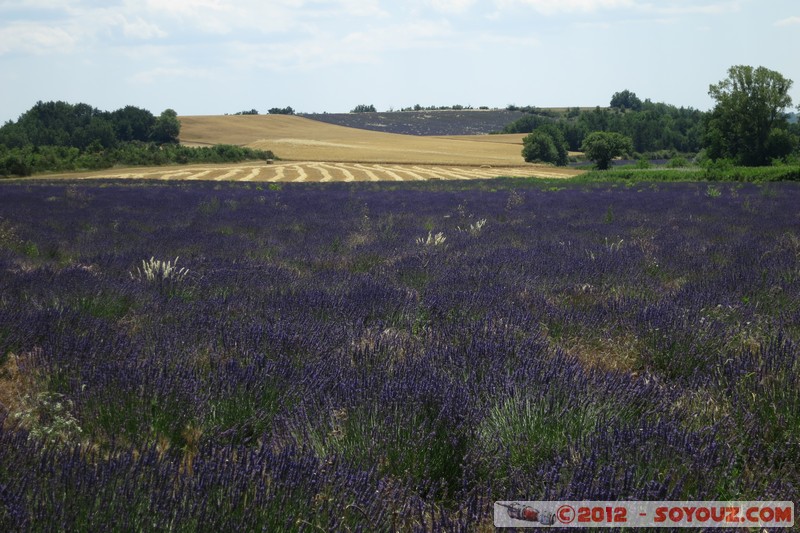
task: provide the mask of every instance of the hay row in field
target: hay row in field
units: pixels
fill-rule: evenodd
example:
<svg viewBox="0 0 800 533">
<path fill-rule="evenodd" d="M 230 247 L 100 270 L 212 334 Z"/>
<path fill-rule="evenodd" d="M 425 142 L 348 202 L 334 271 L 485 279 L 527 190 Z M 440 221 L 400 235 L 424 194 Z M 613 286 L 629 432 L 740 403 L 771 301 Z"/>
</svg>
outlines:
<svg viewBox="0 0 800 533">
<path fill-rule="evenodd" d="M 342 182 L 365 181 L 421 181 L 435 179 L 445 180 L 466 179 L 483 179 L 501 176 L 528 177 L 568 177 L 579 172 L 566 169 L 531 166 L 488 168 L 444 165 L 383 164 L 304 162 L 280 162 L 272 165 L 256 164 L 221 165 L 212 167 L 199 165 L 184 167 L 151 167 L 140 169 L 116 169 L 84 174 L 73 177 L 90 178 L 115 178 L 177 180 L 250 181 L 283 182 Z"/>
</svg>

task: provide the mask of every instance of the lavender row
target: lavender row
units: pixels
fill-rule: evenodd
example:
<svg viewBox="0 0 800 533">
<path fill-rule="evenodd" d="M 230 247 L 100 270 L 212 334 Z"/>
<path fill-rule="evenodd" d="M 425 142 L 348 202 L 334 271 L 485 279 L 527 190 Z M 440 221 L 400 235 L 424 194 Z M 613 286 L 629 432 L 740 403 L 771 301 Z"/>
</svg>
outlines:
<svg viewBox="0 0 800 533">
<path fill-rule="evenodd" d="M 491 523 L 491 501 L 515 499 L 799 499 L 800 393 L 798 350 L 800 315 L 800 235 L 797 220 L 800 190 L 790 185 L 723 185 L 711 196 L 703 184 L 545 188 L 484 181 L 475 187 L 389 186 L 270 187 L 208 184 L 47 184 L 2 186 L 0 231 L 0 339 L 3 427 L 0 437 L 0 524 L 6 529 L 194 529 L 471 530 Z M 179 274 L 144 275 L 150 257 L 169 262 Z"/>
</svg>

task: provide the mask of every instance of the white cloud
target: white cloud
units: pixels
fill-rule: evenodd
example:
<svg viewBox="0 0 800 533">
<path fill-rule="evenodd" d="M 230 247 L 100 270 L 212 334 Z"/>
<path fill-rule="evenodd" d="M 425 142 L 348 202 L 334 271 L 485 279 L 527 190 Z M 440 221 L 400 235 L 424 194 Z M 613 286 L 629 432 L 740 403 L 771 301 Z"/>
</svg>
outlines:
<svg viewBox="0 0 800 533">
<path fill-rule="evenodd" d="M 780 27 L 798 25 L 800 25 L 800 16 L 792 16 L 775 22 L 774 26 Z"/>
<path fill-rule="evenodd" d="M 73 50 L 78 40 L 77 36 L 64 29 L 35 23 L 17 23 L 0 29 L 0 55 L 16 52 L 30 53 L 36 55 L 41 55 L 57 53 L 67 53 Z"/>
<path fill-rule="evenodd" d="M 431 7 L 438 11 L 446 13 L 462 13 L 472 7 L 476 2 L 476 0 L 429 0 Z"/>
<path fill-rule="evenodd" d="M 438 22 L 419 20 L 405 24 L 383 27 L 378 27 L 363 31 L 352 32 L 344 37 L 342 43 L 354 46 L 361 50 L 368 50 L 372 51 L 405 49 L 429 47 L 436 47 L 450 42 L 453 35 L 453 30 L 447 22 Z"/>
<path fill-rule="evenodd" d="M 159 19 L 164 18 L 176 20 L 200 31 L 217 34 L 225 34 L 236 30 L 232 20 L 236 18 L 235 9 L 231 4 L 222 0 L 146 0 L 145 5 L 148 14 Z"/>
<path fill-rule="evenodd" d="M 307 71 L 319 68 L 331 67 L 346 64 L 363 64 L 377 61 L 377 54 L 371 51 L 365 51 L 355 50 L 351 47 L 341 46 L 340 41 L 323 37 L 315 39 L 290 43 L 285 42 L 262 44 L 258 44 L 239 42 L 229 43 L 226 47 L 230 65 L 241 70 L 264 70 L 284 72 L 289 71 Z"/>
<path fill-rule="evenodd" d="M 526 48 L 537 47 L 542 44 L 538 38 L 533 36 L 523 36 L 521 37 L 502 35 L 484 33 L 479 35 L 475 41 L 475 45 L 479 48 L 489 45 L 500 45 L 509 48 Z"/>
<path fill-rule="evenodd" d="M 495 4 L 501 9 L 515 5 L 526 5 L 543 14 L 548 15 L 563 13 L 571 14 L 592 13 L 603 11 L 623 10 L 670 15 L 705 14 L 719 14 L 737 11 L 741 8 L 741 0 L 729 0 L 706 4 L 700 4 L 686 0 L 661 0 L 654 2 L 639 0 L 495 0 Z"/>
<path fill-rule="evenodd" d="M 322 31 L 311 35 L 299 36 L 295 40 L 266 43 L 250 43 L 239 41 L 229 44 L 225 55 L 232 58 L 229 63 L 242 70 L 251 68 L 282 71 L 291 70 L 307 70 L 345 65 L 367 64 L 380 62 L 383 54 L 390 51 L 431 50 L 456 47 L 460 41 L 448 23 L 419 20 L 407 23 L 387 26 L 378 26 L 341 35 Z"/>
<path fill-rule="evenodd" d="M 213 77 L 213 73 L 206 69 L 179 67 L 158 67 L 153 69 L 148 70 L 137 73 L 130 77 L 129 80 L 136 83 L 145 84 L 150 84 L 168 78 L 199 79 L 209 79 Z"/>
<path fill-rule="evenodd" d="M 517 4 L 524 4 L 543 14 L 549 15 L 561 13 L 588 13 L 600 10 L 611 10 L 636 7 L 634 0 L 496 0 L 496 2 L 501 8 Z"/>
<path fill-rule="evenodd" d="M 250 31 L 262 34 L 271 33 L 288 33 L 298 31 L 309 33 L 315 32 L 317 23 L 327 24 L 335 20 L 346 21 L 350 18 L 363 19 L 378 19 L 388 17 L 388 13 L 381 8 L 378 0 L 274 0 L 267 2 L 256 0 L 146 0 L 145 7 L 155 17 L 176 20 L 188 28 L 208 33 L 231 35 L 241 31 Z"/>
<path fill-rule="evenodd" d="M 713 15 L 717 15 L 739 11 L 741 7 L 741 0 L 736 0 L 700 5 L 694 3 L 678 0 L 672 0 L 672 2 L 664 2 L 657 4 L 646 4 L 642 6 L 642 10 L 669 15 L 690 15 L 694 14 Z"/>
<path fill-rule="evenodd" d="M 123 34 L 127 37 L 149 40 L 156 38 L 162 38 L 167 36 L 167 33 L 158 26 L 139 17 L 132 21 L 131 21 L 124 17 L 121 24 L 123 30 Z"/>
<path fill-rule="evenodd" d="M 332 2 L 334 8 L 341 10 L 352 16 L 375 18 L 385 18 L 390 16 L 388 12 L 381 8 L 379 0 L 336 0 Z"/>
<path fill-rule="evenodd" d="M 66 9 L 75 4 L 69 0 L 0 0 L 0 9 Z"/>
</svg>

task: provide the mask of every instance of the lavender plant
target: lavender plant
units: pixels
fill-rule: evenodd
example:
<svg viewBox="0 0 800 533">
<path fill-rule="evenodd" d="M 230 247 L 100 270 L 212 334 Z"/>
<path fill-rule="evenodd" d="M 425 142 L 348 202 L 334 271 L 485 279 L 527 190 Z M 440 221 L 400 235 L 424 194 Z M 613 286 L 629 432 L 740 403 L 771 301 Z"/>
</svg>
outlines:
<svg viewBox="0 0 800 533">
<path fill-rule="evenodd" d="M 465 183 L 287 185 L 254 191 L 255 184 L 32 182 L 0 185 L 0 517 L 2 531 L 101 530 L 471 531 L 490 528 L 493 499 L 800 499 L 798 396 L 800 313 L 796 213 L 800 192 L 796 185 L 715 185 L 721 194 L 708 197 L 706 184 L 552 185 L 503 180 Z M 7 367 L 11 354 L 36 354 L 35 363 Z M 481 219 L 467 217 L 467 206 L 479 206 Z M 35 259 L 22 243 L 36 245 Z"/>
</svg>

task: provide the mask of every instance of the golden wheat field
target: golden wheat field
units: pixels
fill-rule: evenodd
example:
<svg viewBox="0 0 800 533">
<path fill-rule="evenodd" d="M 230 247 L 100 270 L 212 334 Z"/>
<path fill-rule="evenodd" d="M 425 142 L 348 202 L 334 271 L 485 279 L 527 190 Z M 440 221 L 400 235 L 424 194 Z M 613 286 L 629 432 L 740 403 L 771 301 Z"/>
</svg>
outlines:
<svg viewBox="0 0 800 533">
<path fill-rule="evenodd" d="M 234 164 L 119 168 L 76 175 L 87 178 L 128 178 L 289 182 L 414 181 L 436 179 L 480 179 L 504 176 L 564 178 L 580 174 L 578 170 L 525 163 L 521 155 L 522 135 L 497 135 L 425 137 L 370 131 L 328 124 L 296 116 L 278 115 L 228 115 L 224 116 L 181 116 L 181 142 L 188 146 L 204 146 L 216 144 L 231 144 L 273 151 L 279 159 L 272 164 L 257 162 Z"/>
</svg>

